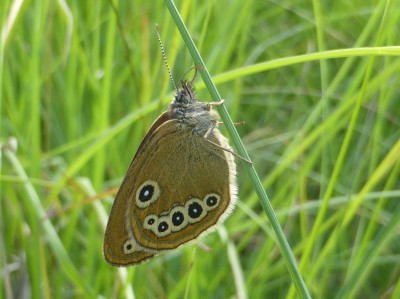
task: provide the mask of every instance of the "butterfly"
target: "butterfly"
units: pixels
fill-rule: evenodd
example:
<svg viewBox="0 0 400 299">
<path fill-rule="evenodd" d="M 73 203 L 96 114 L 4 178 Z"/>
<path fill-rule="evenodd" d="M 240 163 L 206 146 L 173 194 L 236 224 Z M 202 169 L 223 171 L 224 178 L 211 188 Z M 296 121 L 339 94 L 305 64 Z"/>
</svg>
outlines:
<svg viewBox="0 0 400 299">
<path fill-rule="evenodd" d="M 181 88 L 176 88 L 171 75 L 159 34 L 157 29 L 157 34 L 164 60 L 176 92 L 168 110 L 161 114 L 150 128 L 141 143 L 128 169 L 114 201 L 106 228 L 103 249 L 105 260 L 114 266 L 126 266 L 138 264 L 164 252 L 170 251 L 199 238 L 214 230 L 233 210 L 237 197 L 238 189 L 236 181 L 236 165 L 234 161 L 234 154 L 226 139 L 218 129 L 219 116 L 211 107 L 221 105 L 223 101 L 206 103 L 197 100 L 193 82 L 197 72 L 191 81 L 181 80 Z"/>
<path fill-rule="evenodd" d="M 210 108 L 223 102 L 205 103 L 197 100 L 192 82 L 182 81 L 182 88 L 178 90 L 168 110 L 160 115 L 151 127 L 138 148 L 115 199 L 106 229 L 104 243 L 104 257 L 110 263 L 117 266 L 125 266 L 137 264 L 163 252 L 175 249 L 210 232 L 231 213 L 237 198 L 236 167 L 231 149 L 226 138 L 218 130 L 218 114 Z"/>
</svg>

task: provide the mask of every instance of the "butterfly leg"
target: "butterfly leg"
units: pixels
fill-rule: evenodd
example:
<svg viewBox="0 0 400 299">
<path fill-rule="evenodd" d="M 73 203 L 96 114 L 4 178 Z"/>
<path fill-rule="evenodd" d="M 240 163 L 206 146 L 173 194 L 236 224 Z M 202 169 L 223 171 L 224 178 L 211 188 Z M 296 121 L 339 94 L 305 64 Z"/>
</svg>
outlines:
<svg viewBox="0 0 400 299">
<path fill-rule="evenodd" d="M 224 102 L 226 100 L 222 99 L 220 101 L 216 102 L 210 102 L 206 103 L 208 109 L 206 110 L 210 110 L 212 107 L 217 106 L 221 106 Z"/>
<path fill-rule="evenodd" d="M 217 124 L 217 122 L 214 123 L 214 124 L 210 126 L 204 136 L 203 136 L 206 141 L 218 148 L 225 151 L 230 153 L 251 165 L 253 164 L 251 161 L 241 156 L 230 149 L 224 147 L 214 142 L 209 139 L 208 138 L 211 133 L 216 126 Z"/>
<path fill-rule="evenodd" d="M 253 163 L 251 161 L 243 157 L 231 150 L 227 148 L 221 146 L 210 140 L 206 138 L 205 139 L 206 141 L 218 148 L 222 150 L 230 153 L 240 159 L 250 164 L 251 166 Z"/>
<path fill-rule="evenodd" d="M 183 74 L 180 81 L 182 82 L 187 74 L 192 70 L 193 70 L 194 68 L 195 72 L 192 79 L 188 82 L 193 83 L 196 77 L 197 77 L 197 73 L 198 69 L 204 70 L 202 69 L 205 69 L 201 66 L 196 66 L 196 65 L 192 67 L 187 71 Z"/>
<path fill-rule="evenodd" d="M 236 126 L 244 125 L 245 123 L 245 121 L 241 121 L 239 122 L 234 122 L 232 123 Z M 221 121 L 217 121 L 217 125 L 222 125 L 225 124 Z"/>
</svg>

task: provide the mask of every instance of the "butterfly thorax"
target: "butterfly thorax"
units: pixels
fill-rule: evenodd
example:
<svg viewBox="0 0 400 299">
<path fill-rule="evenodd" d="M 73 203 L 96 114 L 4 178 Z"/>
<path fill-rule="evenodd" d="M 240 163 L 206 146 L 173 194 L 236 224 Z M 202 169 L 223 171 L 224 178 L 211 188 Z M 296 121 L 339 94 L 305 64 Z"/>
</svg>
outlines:
<svg viewBox="0 0 400 299">
<path fill-rule="evenodd" d="M 179 89 L 173 101 L 171 102 L 169 111 L 171 119 L 177 119 L 182 126 L 182 128 L 190 130 L 194 133 L 203 136 L 212 130 L 217 125 L 218 115 L 215 111 L 211 110 L 211 105 L 197 100 L 194 88 L 191 82 L 181 81 L 182 89 Z"/>
</svg>

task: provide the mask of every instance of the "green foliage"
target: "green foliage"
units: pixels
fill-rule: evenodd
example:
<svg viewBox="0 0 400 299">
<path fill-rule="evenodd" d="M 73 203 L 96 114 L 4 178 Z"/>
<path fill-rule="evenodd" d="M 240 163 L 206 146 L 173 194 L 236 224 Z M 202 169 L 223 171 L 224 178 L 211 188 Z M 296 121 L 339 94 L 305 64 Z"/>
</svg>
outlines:
<svg viewBox="0 0 400 299">
<path fill-rule="evenodd" d="M 194 64 L 164 1 L 112 1 L 78 1 L 20 1 L 4 0 L 0 10 L 1 41 L 0 48 L 0 141 L 1 145 L 0 208 L 0 298 L 80 298 L 101 296 L 105 298 L 296 298 L 295 288 L 276 239 L 250 180 L 238 160 L 240 200 L 234 213 L 219 230 L 199 242 L 155 258 L 147 263 L 127 269 L 109 267 L 102 257 L 103 232 L 115 193 L 144 134 L 159 113 L 165 110 L 173 92 L 155 34 L 157 22 L 176 82 Z M 176 5 L 232 118 L 246 123 L 237 129 L 259 175 L 299 265 L 299 270 L 313 298 L 400 298 L 399 230 L 400 214 L 400 133 L 399 70 L 400 66 L 399 1 L 220 1 L 177 1 Z M 196 79 L 199 99 L 211 99 L 201 80 Z"/>
</svg>

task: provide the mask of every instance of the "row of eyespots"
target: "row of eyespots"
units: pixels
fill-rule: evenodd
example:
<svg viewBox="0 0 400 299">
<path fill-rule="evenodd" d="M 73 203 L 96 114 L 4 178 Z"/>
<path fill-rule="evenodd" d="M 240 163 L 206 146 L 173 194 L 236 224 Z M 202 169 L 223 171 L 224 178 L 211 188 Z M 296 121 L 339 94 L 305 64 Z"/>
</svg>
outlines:
<svg viewBox="0 0 400 299">
<path fill-rule="evenodd" d="M 208 212 L 217 207 L 220 203 L 221 199 L 220 195 L 213 193 L 207 195 L 201 200 L 197 198 L 192 198 L 187 201 L 184 206 L 174 206 L 169 213 L 159 217 L 156 215 L 148 215 L 144 221 L 144 228 L 152 231 L 157 237 L 164 237 L 174 232 L 178 232 L 190 224 L 198 222 L 206 216 Z"/>
</svg>

